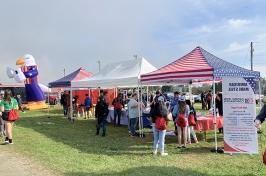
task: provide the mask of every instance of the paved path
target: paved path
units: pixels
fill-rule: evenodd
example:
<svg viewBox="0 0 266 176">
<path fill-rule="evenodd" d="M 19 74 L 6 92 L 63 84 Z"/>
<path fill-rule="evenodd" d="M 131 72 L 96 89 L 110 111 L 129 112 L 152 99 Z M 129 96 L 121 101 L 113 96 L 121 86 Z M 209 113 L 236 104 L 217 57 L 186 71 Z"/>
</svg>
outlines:
<svg viewBox="0 0 266 176">
<path fill-rule="evenodd" d="M 0 145 L 0 175 L 3 176 L 52 176 L 59 175 L 53 173 L 39 164 L 37 162 L 25 157 L 20 154 L 12 152 L 10 152 L 11 150 L 8 146 L 4 145 Z"/>
</svg>

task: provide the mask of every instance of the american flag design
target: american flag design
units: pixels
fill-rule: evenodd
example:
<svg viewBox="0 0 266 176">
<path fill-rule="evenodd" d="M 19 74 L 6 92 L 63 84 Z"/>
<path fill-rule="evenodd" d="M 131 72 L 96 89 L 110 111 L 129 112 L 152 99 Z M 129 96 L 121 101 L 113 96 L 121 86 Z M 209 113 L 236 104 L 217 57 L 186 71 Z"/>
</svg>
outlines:
<svg viewBox="0 0 266 176">
<path fill-rule="evenodd" d="M 21 69 L 23 73 L 30 71 L 32 69 L 38 69 L 37 66 L 29 66 L 31 67 L 27 66 L 22 66 Z M 37 81 L 37 77 L 33 77 L 35 78 L 28 78 L 23 82 L 26 84 L 32 84 L 33 81 Z"/>
<path fill-rule="evenodd" d="M 243 77 L 247 82 L 253 90 L 254 94 L 255 93 L 256 87 L 256 79 L 253 77 Z"/>
<path fill-rule="evenodd" d="M 174 82 L 182 83 L 188 83 L 193 81 L 204 80 L 208 80 L 219 79 L 225 76 L 239 76 L 244 77 L 242 76 L 255 77 L 257 80 L 260 76 L 260 73 L 255 71 L 251 71 L 240 67 L 223 60 L 217 57 L 200 47 L 197 47 L 189 53 L 184 56 L 165 66 L 157 70 L 147 74 L 141 75 L 141 83 L 176 83 Z"/>
</svg>

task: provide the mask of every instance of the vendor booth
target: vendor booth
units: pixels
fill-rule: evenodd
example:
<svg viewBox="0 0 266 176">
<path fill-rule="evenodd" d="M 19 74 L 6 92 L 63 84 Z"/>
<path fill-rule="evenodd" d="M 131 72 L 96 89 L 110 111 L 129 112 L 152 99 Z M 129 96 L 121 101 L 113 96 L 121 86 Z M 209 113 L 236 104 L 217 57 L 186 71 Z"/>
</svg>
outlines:
<svg viewBox="0 0 266 176">
<path fill-rule="evenodd" d="M 196 48 L 184 56 L 161 68 L 155 71 L 142 75 L 141 76 L 141 83 L 146 85 L 149 84 L 153 85 L 158 84 L 158 85 L 185 84 L 190 84 L 193 82 L 197 82 L 209 80 L 213 81 L 213 91 L 212 102 L 214 102 L 215 92 L 215 86 L 214 82 L 224 77 L 250 77 L 254 78 L 259 79 L 260 73 L 255 71 L 251 71 L 240 67 L 223 60 L 219 58 L 208 52 L 200 47 L 196 47 Z M 207 128 L 215 130 L 215 148 L 217 152 L 217 138 L 216 134 L 217 124 L 216 112 L 214 115 L 213 120 L 207 117 L 203 117 L 201 125 L 196 128 L 203 130 L 207 130 Z M 221 127 L 223 121 L 219 119 L 219 127 Z M 214 109 L 216 109 L 215 104 L 216 103 L 212 103 Z"/>
<path fill-rule="evenodd" d="M 140 85 L 140 75 L 148 73 L 153 71 L 157 69 L 144 58 L 136 58 L 134 59 L 111 63 L 102 68 L 100 72 L 89 78 L 87 78 L 77 81 L 73 81 L 71 86 L 73 89 L 76 88 L 86 88 L 90 87 L 99 88 L 97 87 L 104 88 L 119 88 L 123 87 L 125 88 L 134 87 L 139 89 Z M 121 121 L 125 124 L 129 123 L 128 122 L 127 116 L 126 109 L 125 109 Z M 109 121 L 113 120 L 112 119 L 112 109 L 110 106 L 110 111 L 108 117 Z M 140 120 L 140 126 L 143 126 L 143 121 L 148 123 L 147 119 L 143 120 Z M 140 114 L 141 118 L 143 117 Z"/>
</svg>

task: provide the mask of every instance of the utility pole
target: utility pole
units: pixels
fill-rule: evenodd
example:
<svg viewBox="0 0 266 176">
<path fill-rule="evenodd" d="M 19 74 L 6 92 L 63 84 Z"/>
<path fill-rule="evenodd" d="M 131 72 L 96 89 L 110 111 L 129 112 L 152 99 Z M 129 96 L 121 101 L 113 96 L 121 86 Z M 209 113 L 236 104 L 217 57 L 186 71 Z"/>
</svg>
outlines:
<svg viewBox="0 0 266 176">
<path fill-rule="evenodd" d="M 253 52 L 254 54 L 253 42 L 250 43 L 250 48 L 251 48 L 250 53 L 251 55 L 250 54 L 251 58 L 251 71 L 253 71 Z"/>
<path fill-rule="evenodd" d="M 97 61 L 98 65 L 99 73 L 101 70 L 101 61 L 99 60 Z"/>
<path fill-rule="evenodd" d="M 64 67 L 63 72 L 65 78 L 65 71 L 66 71 Z"/>
</svg>

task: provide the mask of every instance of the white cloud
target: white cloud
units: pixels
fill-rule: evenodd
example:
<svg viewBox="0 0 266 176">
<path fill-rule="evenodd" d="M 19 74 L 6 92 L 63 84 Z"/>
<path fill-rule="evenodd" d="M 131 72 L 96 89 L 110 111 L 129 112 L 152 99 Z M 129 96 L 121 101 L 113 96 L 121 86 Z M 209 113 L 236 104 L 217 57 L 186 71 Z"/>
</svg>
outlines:
<svg viewBox="0 0 266 176">
<path fill-rule="evenodd" d="M 252 23 L 251 22 L 250 20 L 242 19 L 237 19 L 231 18 L 233 19 L 229 19 L 227 22 L 230 27 L 237 29 L 244 27 Z"/>
<path fill-rule="evenodd" d="M 224 50 L 227 52 L 232 52 L 244 50 L 247 50 L 249 46 L 248 45 L 247 43 L 241 44 L 237 42 L 233 42 L 231 43 L 230 43 L 227 49 Z"/>
</svg>

